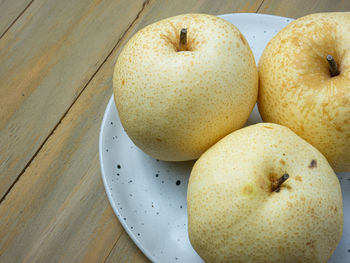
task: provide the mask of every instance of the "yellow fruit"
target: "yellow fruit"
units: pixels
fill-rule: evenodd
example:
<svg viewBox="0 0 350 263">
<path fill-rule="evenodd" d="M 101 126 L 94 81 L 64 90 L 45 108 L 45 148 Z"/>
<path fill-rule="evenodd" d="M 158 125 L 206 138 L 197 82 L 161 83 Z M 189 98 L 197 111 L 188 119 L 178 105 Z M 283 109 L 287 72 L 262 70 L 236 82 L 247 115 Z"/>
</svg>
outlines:
<svg viewBox="0 0 350 263">
<path fill-rule="evenodd" d="M 258 76 L 255 61 L 251 50 L 247 42 L 239 30 L 230 23 L 218 17 L 202 14 L 186 14 L 159 21 L 146 27 L 135 34 L 125 46 L 116 63 L 113 79 L 114 96 L 121 122 L 125 130 L 134 143 L 145 152 L 155 158 L 170 161 L 180 161 L 198 158 L 203 152 L 220 139 L 232 131 L 242 127 L 248 118 L 256 102 L 258 85 Z M 187 44 L 184 51 L 180 51 L 179 42 L 181 28 L 187 28 Z"/>
<path fill-rule="evenodd" d="M 259 76 L 260 80 L 258 104 L 260 113 L 264 121 L 277 123 L 288 127 L 323 153 L 335 171 L 350 171 L 350 27 L 350 12 L 342 13 L 322 13 L 309 15 L 296 20 L 278 33 L 269 43 L 265 49 L 259 62 Z M 341 73 L 336 76 L 331 76 L 327 59 L 327 55 L 332 55 Z"/>
<path fill-rule="evenodd" d="M 188 228 L 191 245 L 206 262 L 250 262 L 259 263 L 282 262 L 287 263 L 326 262 L 332 254 L 341 238 L 343 225 L 342 198 L 339 181 L 326 159 L 319 151 L 287 128 L 276 124 L 260 123 L 234 132 L 222 139 L 202 155 L 195 164 L 190 176 L 187 195 L 188 209 Z M 279 188 L 280 192 L 273 191 L 272 186 L 284 173 L 290 176 Z"/>
</svg>

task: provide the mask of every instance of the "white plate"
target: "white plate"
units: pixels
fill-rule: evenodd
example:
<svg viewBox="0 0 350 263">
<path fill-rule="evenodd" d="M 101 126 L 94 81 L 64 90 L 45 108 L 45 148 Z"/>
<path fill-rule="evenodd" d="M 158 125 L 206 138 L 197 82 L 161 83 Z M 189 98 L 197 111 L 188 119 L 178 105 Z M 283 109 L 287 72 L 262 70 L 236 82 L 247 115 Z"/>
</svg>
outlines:
<svg viewBox="0 0 350 263">
<path fill-rule="evenodd" d="M 103 181 L 109 200 L 114 211 L 123 226 L 135 243 L 152 262 L 186 262 L 190 263 L 203 262 L 191 246 L 188 238 L 187 225 L 187 214 L 186 197 L 188 178 L 194 161 L 177 163 L 158 161 L 146 155 L 133 144 L 123 129 L 112 96 L 106 109 L 102 123 L 99 141 L 99 154 Z M 228 14 L 220 16 L 232 23 L 244 34 L 252 49 L 257 62 L 265 46 L 274 35 L 289 23 L 292 19 L 274 16 L 257 14 Z M 329 262 L 350 262 L 350 173 L 338 174 L 342 186 L 344 207 L 344 214 L 345 220 L 343 237 L 336 251 Z M 262 121 L 256 107 L 255 107 L 246 125 Z"/>
</svg>

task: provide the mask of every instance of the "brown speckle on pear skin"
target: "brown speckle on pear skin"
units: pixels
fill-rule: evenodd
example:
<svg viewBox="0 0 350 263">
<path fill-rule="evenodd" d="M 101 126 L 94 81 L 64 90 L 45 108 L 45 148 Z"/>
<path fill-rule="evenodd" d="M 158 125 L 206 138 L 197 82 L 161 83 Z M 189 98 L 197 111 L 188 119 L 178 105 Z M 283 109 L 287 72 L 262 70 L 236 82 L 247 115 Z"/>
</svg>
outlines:
<svg viewBox="0 0 350 263">
<path fill-rule="evenodd" d="M 317 167 L 317 161 L 313 159 L 308 167 L 308 168 L 312 168 L 310 169 L 315 168 Z"/>
<path fill-rule="evenodd" d="M 302 182 L 302 177 L 300 176 L 295 176 L 295 180 L 301 182 Z"/>
<path fill-rule="evenodd" d="M 306 243 L 306 245 L 312 248 L 316 247 L 315 246 L 315 242 L 314 241 L 310 241 Z"/>
</svg>

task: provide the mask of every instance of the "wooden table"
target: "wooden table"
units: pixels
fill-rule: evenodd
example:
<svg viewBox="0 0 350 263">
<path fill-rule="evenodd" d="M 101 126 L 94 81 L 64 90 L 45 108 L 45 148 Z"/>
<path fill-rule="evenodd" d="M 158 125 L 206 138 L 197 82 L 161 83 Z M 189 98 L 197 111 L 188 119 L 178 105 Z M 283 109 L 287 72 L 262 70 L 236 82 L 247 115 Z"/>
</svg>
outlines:
<svg viewBox="0 0 350 263">
<path fill-rule="evenodd" d="M 98 155 L 98 141 L 99 129 L 105 108 L 112 93 L 111 82 L 113 67 L 120 51 L 128 39 L 138 30 L 146 25 L 163 18 L 183 13 L 198 12 L 217 14 L 240 12 L 257 12 L 296 18 L 311 13 L 325 11 L 350 11 L 350 0 L 251 0 L 221 1 L 199 0 L 195 1 L 173 0 L 0 0 L 0 262 L 149 262 L 133 243 L 119 223 L 107 199 L 101 179 Z"/>
</svg>

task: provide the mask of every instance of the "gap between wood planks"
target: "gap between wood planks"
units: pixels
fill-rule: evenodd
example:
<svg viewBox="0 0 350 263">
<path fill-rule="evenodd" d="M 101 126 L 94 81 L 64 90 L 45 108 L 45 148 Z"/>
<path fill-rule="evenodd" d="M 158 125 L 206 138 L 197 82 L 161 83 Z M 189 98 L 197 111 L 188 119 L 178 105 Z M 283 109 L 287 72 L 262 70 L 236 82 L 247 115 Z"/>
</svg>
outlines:
<svg viewBox="0 0 350 263">
<path fill-rule="evenodd" d="M 263 4 L 265 0 L 263 0 L 257 9 L 255 13 L 258 13 Z"/>
<path fill-rule="evenodd" d="M 0 36 L 0 40 L 7 32 L 17 21 L 22 15 L 29 7 L 34 1 L 35 0 L 31 0 L 27 5 L 14 20 L 5 30 Z"/>
<path fill-rule="evenodd" d="M 97 69 L 91 76 L 87 82 L 72 103 L 65 112 L 58 122 L 54 127 L 46 138 L 45 138 L 36 151 L 28 162 L 8 189 L 0 200 L 0 205 L 6 198 L 9 193 L 25 171 L 30 165 L 40 151 L 47 141 L 57 128 L 75 103 L 86 88 L 90 83 L 97 73 L 105 63 L 119 45 L 123 39 L 131 30 L 139 19 L 141 14 L 149 4 L 152 0 L 145 0 L 142 5 L 142 7 L 138 13 L 135 18 L 130 24 L 118 40 L 117 42 Z M 27 9 L 31 4 L 35 0 L 32 0 L 27 6 L 15 20 L 0 38 L 6 33 L 9 29 Z"/>
</svg>

